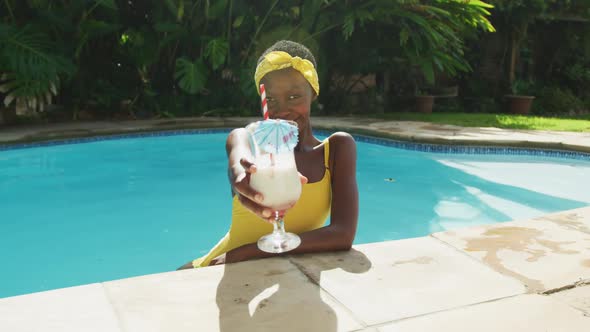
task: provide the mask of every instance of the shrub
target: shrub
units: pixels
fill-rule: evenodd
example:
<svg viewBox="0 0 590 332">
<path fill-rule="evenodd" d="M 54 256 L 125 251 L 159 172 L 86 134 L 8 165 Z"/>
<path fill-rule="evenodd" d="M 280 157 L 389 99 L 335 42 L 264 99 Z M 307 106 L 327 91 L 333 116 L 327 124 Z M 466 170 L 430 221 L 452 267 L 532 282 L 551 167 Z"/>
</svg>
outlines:
<svg viewBox="0 0 590 332">
<path fill-rule="evenodd" d="M 534 103 L 533 110 L 535 114 L 552 115 L 574 115 L 579 113 L 584 109 L 584 105 L 583 101 L 572 93 L 569 89 L 556 86 L 547 86 L 540 90 L 538 94 L 537 99 Z"/>
</svg>

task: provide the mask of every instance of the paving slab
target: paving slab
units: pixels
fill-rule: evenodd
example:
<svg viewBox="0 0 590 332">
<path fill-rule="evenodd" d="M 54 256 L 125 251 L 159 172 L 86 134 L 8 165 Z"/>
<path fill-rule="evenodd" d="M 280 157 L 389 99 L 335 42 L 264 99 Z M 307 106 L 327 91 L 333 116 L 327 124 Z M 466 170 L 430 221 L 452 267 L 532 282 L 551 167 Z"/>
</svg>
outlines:
<svg viewBox="0 0 590 332">
<path fill-rule="evenodd" d="M 461 308 L 410 319 L 379 327 L 379 332 L 413 332 L 436 331 L 469 332 L 475 331 L 482 332 L 535 332 L 539 331 L 548 332 L 581 332 L 590 330 L 590 318 L 564 304 L 542 295 L 525 295 Z"/>
<path fill-rule="evenodd" d="M 514 295 L 525 292 L 524 286 L 519 282 L 495 272 L 464 254 L 432 238 L 426 237 L 355 246 L 356 251 L 349 253 L 331 253 L 308 255 L 293 257 L 292 261 L 325 290 L 369 326 L 385 322 Z M 345 262 L 352 262 L 352 264 L 341 264 Z"/>
<path fill-rule="evenodd" d="M 7 332 L 107 332 L 122 332 L 118 324 L 117 318 L 101 284 L 91 284 L 80 286 L 0 299 L 0 331 Z"/>
<path fill-rule="evenodd" d="M 104 283 L 109 297 L 115 308 L 125 332 L 173 331 L 177 332 L 192 331 L 350 331 L 362 329 L 364 326 L 354 319 L 349 311 L 335 301 L 285 258 L 275 258 L 220 266 L 158 274 Z"/>
<path fill-rule="evenodd" d="M 432 234 L 437 238 L 464 252 L 503 274 L 518 279 L 526 285 L 529 292 L 546 292 L 582 281 L 590 279 L 590 207 L 552 214 L 530 220 L 501 223 Z"/>
<path fill-rule="evenodd" d="M 551 296 L 557 300 L 567 304 L 583 312 L 586 316 L 590 317 L 590 285 L 583 285 L 581 286 L 551 294 Z"/>
</svg>

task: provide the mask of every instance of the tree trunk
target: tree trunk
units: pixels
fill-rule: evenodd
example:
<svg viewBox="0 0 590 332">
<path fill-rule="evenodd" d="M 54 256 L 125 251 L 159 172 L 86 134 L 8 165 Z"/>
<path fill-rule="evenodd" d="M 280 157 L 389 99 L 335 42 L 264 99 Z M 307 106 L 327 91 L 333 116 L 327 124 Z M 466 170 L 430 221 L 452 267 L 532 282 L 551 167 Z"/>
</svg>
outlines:
<svg viewBox="0 0 590 332">
<path fill-rule="evenodd" d="M 508 72 L 509 76 L 508 77 L 508 82 L 511 87 L 515 79 L 515 72 L 516 64 L 518 53 L 518 43 L 515 37 L 512 34 L 511 38 L 510 43 L 511 41 L 510 50 L 510 56 Z"/>
</svg>

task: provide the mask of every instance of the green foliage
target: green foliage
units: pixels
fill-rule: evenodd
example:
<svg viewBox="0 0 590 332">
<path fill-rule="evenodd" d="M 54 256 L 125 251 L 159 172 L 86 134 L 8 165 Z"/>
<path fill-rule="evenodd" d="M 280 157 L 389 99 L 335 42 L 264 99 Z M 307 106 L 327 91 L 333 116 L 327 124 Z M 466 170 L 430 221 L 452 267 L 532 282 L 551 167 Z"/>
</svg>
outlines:
<svg viewBox="0 0 590 332">
<path fill-rule="evenodd" d="M 535 93 L 535 82 L 531 80 L 524 80 L 516 79 L 518 80 L 514 80 L 511 86 L 511 91 L 513 95 L 534 95 Z"/>
<path fill-rule="evenodd" d="M 523 22 L 528 24 L 549 11 L 584 11 L 572 1 L 542 0 L 493 1 L 455 0 L 375 0 L 353 1 L 327 0 L 267 0 L 250 2 L 231 0 L 147 0 L 143 1 L 97 0 L 50 1 L 45 0 L 0 0 L 0 65 L 1 71 L 0 88 L 4 102 L 14 108 L 16 97 L 37 108 L 56 100 L 66 109 L 91 111 L 97 113 L 136 116 L 159 116 L 227 113 L 258 114 L 259 102 L 252 80 L 257 59 L 264 50 L 279 39 L 295 40 L 308 46 L 316 57 L 322 90 L 319 102 L 335 108 L 340 106 L 329 102 L 345 96 L 351 85 L 346 79 L 359 74 L 389 74 L 392 89 L 401 95 L 408 95 L 415 89 L 428 87 L 444 76 L 457 77 L 473 69 L 465 54 L 466 42 L 495 30 L 489 20 L 491 11 L 496 14 L 498 28 L 521 31 Z M 587 84 L 586 62 L 563 58 L 563 63 L 578 63 L 570 68 L 560 65 L 561 81 Z M 379 87 L 369 89 L 373 100 L 383 83 L 378 80 Z M 585 56 L 580 52 L 577 59 Z"/>
<path fill-rule="evenodd" d="M 220 68 L 225 62 L 227 55 L 229 47 L 227 40 L 220 38 L 215 38 L 210 41 L 207 45 L 205 50 L 204 55 L 210 62 L 214 70 Z"/>
<path fill-rule="evenodd" d="M 567 78 L 573 82 L 587 86 L 590 86 L 590 67 L 581 63 L 575 63 L 570 66 L 565 68 L 564 73 Z"/>
<path fill-rule="evenodd" d="M 514 129 L 543 130 L 551 130 L 581 132 L 590 132 L 590 121 L 585 120 L 562 118 L 555 118 L 525 115 L 495 114 L 479 114 L 457 113 L 433 113 L 429 114 L 419 113 L 403 113 L 401 112 L 382 115 L 369 115 L 390 120 L 413 121 L 420 121 L 469 127 L 490 127 Z"/>
<path fill-rule="evenodd" d="M 72 74 L 74 67 L 69 60 L 51 51 L 50 37 L 28 25 L 19 30 L 13 26 L 0 23 L 0 81 L 0 92 L 5 93 L 4 105 L 9 106 L 13 102 L 23 104 L 33 110 L 43 110 L 46 105 L 51 103 L 52 97 L 56 95 L 60 84 L 60 76 L 67 76 Z"/>
<path fill-rule="evenodd" d="M 538 114 L 553 115 L 561 115 L 565 114 L 569 115 L 573 115 L 584 109 L 584 103 L 569 90 L 569 89 L 557 86 L 547 86 L 540 91 L 536 100 L 533 106 L 534 108 L 534 112 Z"/>
<path fill-rule="evenodd" d="M 181 89 L 187 93 L 191 94 L 195 94 L 204 88 L 207 78 L 207 68 L 200 58 L 193 62 L 184 57 L 176 59 L 176 69 L 174 77 L 178 80 L 178 83 Z"/>
<path fill-rule="evenodd" d="M 405 62 L 411 66 L 420 70 L 426 82 L 430 84 L 434 83 L 437 72 L 445 72 L 453 76 L 460 72 L 465 72 L 471 69 L 464 57 L 464 37 L 471 35 L 478 29 L 490 32 L 495 31 L 487 18 L 491 6 L 481 1 L 458 1 L 450 0 L 428 1 L 398 1 L 374 0 L 362 2 L 347 15 L 344 20 L 343 31 L 344 38 L 348 39 L 359 31 L 360 35 L 373 34 L 377 31 L 387 31 L 388 35 L 382 37 L 390 42 L 396 42 L 389 37 L 393 32 L 398 40 L 398 47 L 379 47 L 384 50 L 380 53 L 384 65 L 392 65 L 387 61 Z"/>
</svg>

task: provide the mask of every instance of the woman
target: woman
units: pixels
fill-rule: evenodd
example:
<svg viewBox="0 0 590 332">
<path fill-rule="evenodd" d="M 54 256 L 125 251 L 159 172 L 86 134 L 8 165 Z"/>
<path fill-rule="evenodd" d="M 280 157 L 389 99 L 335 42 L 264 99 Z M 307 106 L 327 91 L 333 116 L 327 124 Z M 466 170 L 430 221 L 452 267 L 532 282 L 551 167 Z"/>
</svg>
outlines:
<svg viewBox="0 0 590 332">
<path fill-rule="evenodd" d="M 285 230 L 298 234 L 301 239 L 301 245 L 288 253 L 293 254 L 350 249 L 356 233 L 358 214 L 358 192 L 356 180 L 356 143 L 350 134 L 339 132 L 322 141 L 313 136 L 310 115 L 311 104 L 320 93 L 315 58 L 305 46 L 291 41 L 279 41 L 264 52 L 258 62 L 255 77 L 256 87 L 262 82 L 265 86 L 270 119 L 282 119 L 296 122 L 299 129 L 299 141 L 295 149 L 295 158 L 303 186 L 300 199 L 285 215 Z M 232 223 L 229 232 L 208 254 L 185 265 L 180 269 L 237 262 L 252 259 L 276 256 L 259 250 L 256 243 L 260 237 L 272 232 L 272 210 L 257 203 L 262 201 L 262 196 L 249 186 L 250 174 L 257 171 L 249 144 L 249 135 L 244 128 L 237 128 L 229 134 L 226 144 L 229 166 L 228 171 L 233 194 Z M 329 214 L 331 218 L 330 225 L 324 225 Z"/>
</svg>

